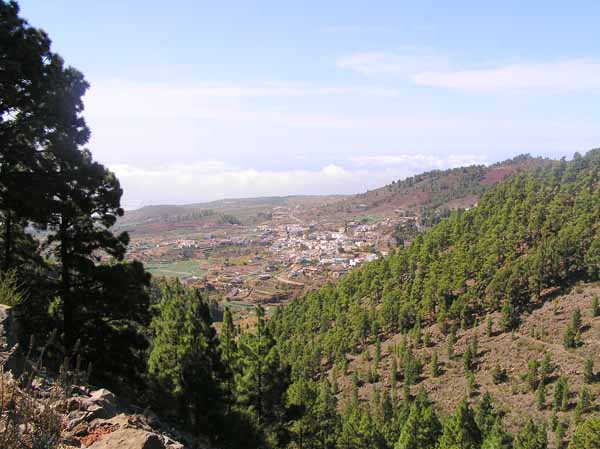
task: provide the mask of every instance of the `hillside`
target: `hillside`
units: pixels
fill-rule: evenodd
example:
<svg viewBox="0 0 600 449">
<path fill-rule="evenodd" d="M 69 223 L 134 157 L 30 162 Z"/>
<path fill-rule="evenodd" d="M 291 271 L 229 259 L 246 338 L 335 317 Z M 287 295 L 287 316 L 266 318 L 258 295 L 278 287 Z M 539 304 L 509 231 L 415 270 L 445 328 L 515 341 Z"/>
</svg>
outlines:
<svg viewBox="0 0 600 449">
<path fill-rule="evenodd" d="M 273 212 L 279 208 L 296 211 L 296 215 L 306 220 L 332 220 L 337 222 L 369 214 L 382 215 L 392 215 L 397 211 L 416 213 L 428 224 L 434 223 L 436 214 L 445 214 L 447 210 L 472 207 L 489 187 L 515 173 L 548 164 L 549 159 L 535 158 L 528 155 L 522 155 L 490 166 L 477 165 L 446 170 L 436 170 L 413 176 L 367 192 L 354 195 L 297 196 L 230 199 L 183 205 L 155 205 L 127 211 L 118 221 L 117 228 L 145 232 L 159 232 L 167 227 L 171 229 L 180 226 L 210 227 L 225 224 L 255 224 L 272 218 Z"/>
<path fill-rule="evenodd" d="M 294 382 L 320 378 L 325 369 L 343 408 L 342 420 L 376 420 L 375 412 L 391 390 L 394 403 L 406 403 L 422 386 L 442 416 L 452 411 L 465 396 L 474 404 L 486 390 L 493 394 L 496 407 L 508 415 L 504 426 L 512 432 L 530 416 L 545 420 L 553 414 L 547 408 L 559 386 L 558 375 L 565 375 L 566 393 L 557 419 L 570 423 L 571 431 L 579 418 L 573 413 L 596 413 L 598 403 L 576 406 L 586 356 L 596 368 L 600 365 L 598 348 L 599 324 L 597 317 L 591 317 L 592 298 L 597 295 L 600 260 L 600 150 L 592 150 L 584 156 L 576 154 L 572 161 L 557 161 L 516 175 L 488 190 L 473 210 L 455 212 L 408 246 L 348 274 L 334 286 L 327 286 L 282 309 L 272 322 L 285 362 L 291 365 Z M 543 379 L 546 397 L 543 411 L 536 409 L 533 391 L 527 391 L 524 377 L 532 360 L 541 359 L 545 352 L 551 357 L 555 372 Z M 435 350 L 439 359 L 440 377 L 428 376 L 430 358 Z M 490 380 L 497 363 L 508 377 L 496 386 Z M 557 289 L 566 291 L 582 280 L 593 283 L 557 297 Z M 396 353 L 397 374 L 392 382 L 390 353 Z M 475 353 L 465 354 L 475 334 L 480 344 Z M 452 361 L 445 355 L 448 341 L 456 339 Z M 594 386 L 582 395 L 595 397 L 598 389 Z M 488 320 L 493 326 L 491 337 L 485 336 Z M 577 307 L 584 318 L 574 318 Z"/>
<path fill-rule="evenodd" d="M 226 224 L 254 224 L 272 218 L 272 212 L 278 208 L 289 210 L 304 208 L 310 208 L 341 199 L 341 194 L 331 196 L 303 196 L 267 197 L 232 199 L 224 199 L 210 202 L 181 205 L 159 205 L 147 206 L 134 210 L 126 211 L 123 217 L 119 218 L 116 228 L 134 230 L 138 233 L 143 232 L 159 232 L 165 228 L 172 229 L 178 226 L 188 226 L 208 227 Z"/>
<path fill-rule="evenodd" d="M 88 148 L 91 132 L 83 115 L 88 80 L 53 50 L 49 34 L 25 21 L 15 0 L 0 0 L 0 413 L 0 449 L 600 449 L 600 149 L 556 161 L 520 156 L 498 164 L 429 172 L 353 197 L 285 197 L 236 199 L 184 206 L 152 206 L 123 215 L 121 182 Z M 260 150 L 271 142 L 282 148 L 307 148 L 296 160 L 301 165 L 325 148 L 336 151 L 335 134 L 319 132 L 320 124 L 333 124 L 345 143 L 367 131 L 364 142 L 384 142 L 394 136 L 367 120 L 322 121 L 307 101 L 316 96 L 330 119 L 342 95 L 378 97 L 374 109 L 386 98 L 400 104 L 388 89 L 322 87 L 320 81 L 291 88 L 182 85 L 166 76 L 163 83 L 131 83 L 116 90 L 115 102 L 101 88 L 104 102 L 122 106 L 107 128 L 116 147 L 133 151 L 128 161 L 144 159 L 168 168 L 151 175 L 119 165 L 137 188 L 175 189 L 171 184 L 148 186 L 148 181 L 169 179 L 179 166 L 177 151 L 213 142 L 214 153 L 247 140 L 256 151 L 238 151 L 239 167 L 252 166 L 262 157 L 277 158 L 276 150 Z M 180 30 L 187 46 L 194 31 L 215 31 L 220 39 L 219 15 L 230 30 L 257 37 L 247 25 L 261 15 L 260 30 L 294 32 L 284 15 L 310 24 L 310 17 L 268 8 L 235 17 L 232 8 L 197 17 L 189 10 L 187 25 L 157 2 L 156 21 L 148 8 L 133 8 L 100 27 L 89 20 L 80 22 L 103 41 L 111 26 L 135 25 L 134 35 L 144 37 L 144 20 L 151 35 Z M 520 135 L 498 140 L 484 129 L 475 139 L 535 143 L 554 141 L 528 114 L 510 116 L 520 126 L 500 126 L 501 130 L 527 130 L 534 140 Z M 459 116 L 436 109 L 435 116 L 453 129 L 447 148 L 459 148 L 461 117 L 477 117 L 476 101 L 460 102 Z M 591 137 L 583 128 L 568 125 L 577 112 L 563 106 L 570 118 L 550 117 L 561 130 L 584 130 L 572 143 Z M 198 55 L 199 47 L 183 52 L 154 46 L 151 60 L 164 62 L 165 49 L 173 56 Z M 289 147 L 285 139 L 311 128 L 310 148 L 298 141 Z M 65 25 L 64 14 L 53 5 L 45 11 L 59 20 L 47 28 Z M 232 175 L 239 172 L 224 160 L 208 164 Z M 77 26 L 71 40 L 90 50 L 85 37 Z M 230 132 L 235 139 L 213 139 L 203 131 Z M 223 48 L 234 49 L 239 33 L 229 33 Z M 404 132 L 382 115 L 376 122 Z M 263 34 L 265 46 L 284 42 Z M 314 23 L 310 27 L 311 43 L 319 41 Z M 208 173 L 202 163 L 186 173 Z M 123 53 L 117 62 L 142 60 Z M 295 120 L 275 120 L 269 110 Z M 359 59 L 381 64 L 381 55 Z M 207 16 L 210 30 L 195 19 Z M 206 161 L 223 159 L 207 152 Z M 534 70 L 548 71 L 542 61 Z M 210 71 L 210 58 L 200 58 Z"/>
<path fill-rule="evenodd" d="M 382 187 L 352 196 L 349 196 L 310 211 L 316 217 L 333 217 L 349 219 L 366 214 L 377 215 L 388 215 L 396 213 L 407 213 L 416 214 L 426 226 L 436 222 L 450 210 L 473 207 L 484 192 L 497 183 L 518 172 L 535 168 L 550 163 L 548 159 L 532 157 L 528 155 L 520 155 L 508 160 L 489 165 L 476 165 L 444 170 L 434 170 L 396 181 Z"/>
<path fill-rule="evenodd" d="M 446 342 L 446 337 L 437 324 L 422 327 L 422 333 L 428 335 L 429 343 L 413 346 L 413 355 L 424 363 L 420 384 L 445 416 L 450 414 L 465 396 L 469 394 L 468 379 L 465 375 L 463 356 L 476 337 L 478 342 L 478 350 L 474 364 L 475 390 L 472 396 L 476 402 L 485 392 L 490 393 L 506 416 L 505 423 L 510 431 L 515 432 L 528 416 L 537 416 L 549 421 L 554 413 L 551 405 L 555 382 L 549 382 L 544 410 L 537 410 L 535 392 L 531 390 L 525 377 L 531 360 L 541 361 L 546 354 L 550 355 L 553 371 L 551 376 L 555 379 L 563 375 L 568 377 L 571 393 L 569 411 L 557 413 L 559 419 L 568 422 L 577 402 L 576 394 L 585 383 L 583 374 L 585 362 L 589 357 L 597 358 L 600 351 L 600 316 L 594 316 L 591 305 L 594 297 L 600 296 L 600 283 L 582 285 L 562 294 L 549 294 L 549 298 L 531 304 L 531 310 L 523 314 L 521 323 L 514 333 L 503 332 L 500 325 L 501 313 L 495 312 L 488 315 L 493 322 L 492 333 L 488 335 L 486 319 L 469 329 L 457 331 L 453 357 L 449 359 Z M 368 374 L 375 362 L 376 345 L 368 344 L 369 361 L 361 355 L 349 355 L 348 375 L 339 379 L 341 397 L 350 396 L 353 387 L 352 376 L 356 372 L 359 379 L 365 379 L 358 391 L 359 397 L 366 401 L 373 396 L 375 390 L 386 391 L 392 388 L 391 374 L 393 359 L 401 366 L 397 350 L 406 343 L 404 334 L 395 334 L 381 344 L 381 359 L 378 379 L 373 382 L 368 382 Z M 566 350 L 563 345 L 563 338 L 573 312 L 577 309 L 581 310 L 583 329 L 581 346 L 572 350 Z M 507 379 L 500 383 L 494 383 L 492 372 L 497 367 L 506 372 Z M 431 361 L 433 353 L 437 353 L 439 373 L 434 377 L 431 372 Z M 600 384 L 588 385 L 594 397 L 600 395 Z"/>
</svg>

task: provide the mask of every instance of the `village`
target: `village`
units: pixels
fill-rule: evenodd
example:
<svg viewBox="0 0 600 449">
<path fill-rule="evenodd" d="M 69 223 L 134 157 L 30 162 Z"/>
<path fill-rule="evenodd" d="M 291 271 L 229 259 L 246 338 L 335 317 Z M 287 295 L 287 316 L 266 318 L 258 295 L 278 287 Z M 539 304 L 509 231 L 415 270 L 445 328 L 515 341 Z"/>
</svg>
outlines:
<svg viewBox="0 0 600 449">
<path fill-rule="evenodd" d="M 175 236 L 167 234 L 132 235 L 128 259 L 142 261 L 154 276 L 177 277 L 182 282 L 205 290 L 218 300 L 239 308 L 246 308 L 258 303 L 269 305 L 280 304 L 338 278 L 353 268 L 387 255 L 390 249 L 400 244 L 394 236 L 398 229 L 412 229 L 419 226 L 417 217 L 403 211 L 398 211 L 391 217 L 371 217 L 342 222 L 314 221 L 308 223 L 295 216 L 293 210 L 286 208 L 274 208 L 269 221 L 253 226 L 239 224 L 195 231 L 190 230 Z"/>
</svg>

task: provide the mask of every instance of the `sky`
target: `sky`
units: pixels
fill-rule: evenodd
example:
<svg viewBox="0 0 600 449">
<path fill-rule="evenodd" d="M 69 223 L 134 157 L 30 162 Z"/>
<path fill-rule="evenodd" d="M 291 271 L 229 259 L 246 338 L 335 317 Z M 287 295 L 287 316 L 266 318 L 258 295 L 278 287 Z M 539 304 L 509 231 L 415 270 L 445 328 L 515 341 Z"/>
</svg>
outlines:
<svg viewBox="0 0 600 449">
<path fill-rule="evenodd" d="M 53 50 L 84 73 L 91 86 L 85 98 L 85 117 L 93 133 L 89 146 L 96 158 L 117 173 L 125 192 L 122 204 L 129 209 L 151 204 L 184 204 L 224 198 L 274 195 L 358 193 L 426 170 L 500 161 L 522 153 L 559 158 L 600 146 L 600 1 L 585 1 L 361 1 L 314 1 L 86 0 L 20 0 L 21 13 L 34 26 L 45 29 L 53 41 Z"/>
</svg>

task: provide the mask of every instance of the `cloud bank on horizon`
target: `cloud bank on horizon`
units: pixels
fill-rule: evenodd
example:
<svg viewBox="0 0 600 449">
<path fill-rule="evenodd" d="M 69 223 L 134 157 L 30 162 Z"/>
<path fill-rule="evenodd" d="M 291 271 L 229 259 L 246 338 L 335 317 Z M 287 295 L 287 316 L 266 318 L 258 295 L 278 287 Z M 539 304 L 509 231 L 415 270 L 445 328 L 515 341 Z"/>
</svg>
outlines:
<svg viewBox="0 0 600 449">
<path fill-rule="evenodd" d="M 125 165 L 116 165 L 112 167 L 129 195 L 123 205 L 127 209 L 135 209 L 147 204 L 134 198 L 152 197 L 152 204 L 184 204 L 192 202 L 203 202 L 226 198 L 239 198 L 251 196 L 282 196 L 303 194 L 308 195 L 331 194 L 354 194 L 357 185 L 367 189 L 379 187 L 395 180 L 428 170 L 450 168 L 489 162 L 483 156 L 453 155 L 443 158 L 415 155 L 396 155 L 394 156 L 372 156 L 349 158 L 347 168 L 332 163 L 316 170 L 295 169 L 283 170 L 261 170 L 231 166 L 221 161 L 213 160 L 199 162 L 188 165 L 172 165 L 147 169 Z M 225 197 L 221 192 L 228 192 Z M 169 190 L 165 190 L 165 186 L 169 186 Z"/>
<path fill-rule="evenodd" d="M 54 39 L 54 48 L 71 64 L 81 69 L 93 85 L 85 98 L 87 120 L 93 132 L 90 147 L 96 158 L 117 172 L 125 191 L 125 208 L 161 203 L 192 203 L 222 198 L 270 195 L 357 193 L 427 170 L 498 161 L 526 152 L 558 158 L 600 146 L 600 34 L 593 18 L 600 15 L 600 4 L 590 1 L 576 9 L 571 5 L 511 1 L 489 6 L 467 1 L 440 6 L 382 1 L 370 6 L 345 2 L 303 2 L 303 6 L 268 2 L 254 6 L 233 2 L 229 7 L 181 2 L 166 11 L 162 2 L 133 0 L 117 11 L 105 3 L 79 2 L 69 5 L 70 16 L 93 20 L 66 20 L 66 6 L 31 0 L 21 0 L 22 11 L 32 24 L 44 27 Z"/>
</svg>

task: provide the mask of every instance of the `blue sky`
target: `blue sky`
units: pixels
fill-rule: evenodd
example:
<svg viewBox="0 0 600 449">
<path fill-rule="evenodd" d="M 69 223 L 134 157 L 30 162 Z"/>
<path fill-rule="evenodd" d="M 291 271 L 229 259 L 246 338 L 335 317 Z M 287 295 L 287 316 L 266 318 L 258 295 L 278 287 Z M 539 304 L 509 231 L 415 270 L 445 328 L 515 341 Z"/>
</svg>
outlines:
<svg viewBox="0 0 600 449">
<path fill-rule="evenodd" d="M 499 160 L 525 152 L 552 157 L 568 156 L 600 145 L 600 1 L 553 1 L 445 2 L 258 1 L 254 2 L 160 1 L 21 0 L 22 15 L 34 25 L 44 28 L 68 63 L 83 71 L 92 86 L 86 97 L 86 117 L 93 131 L 90 147 L 97 158 L 117 172 L 125 190 L 124 205 L 130 208 L 146 204 L 198 202 L 215 198 L 283 194 L 356 193 L 423 170 Z"/>
</svg>

